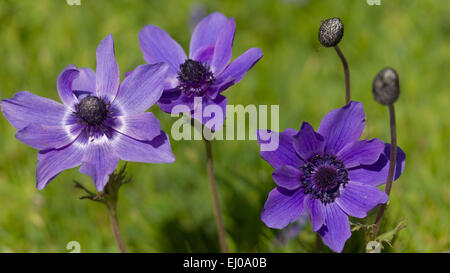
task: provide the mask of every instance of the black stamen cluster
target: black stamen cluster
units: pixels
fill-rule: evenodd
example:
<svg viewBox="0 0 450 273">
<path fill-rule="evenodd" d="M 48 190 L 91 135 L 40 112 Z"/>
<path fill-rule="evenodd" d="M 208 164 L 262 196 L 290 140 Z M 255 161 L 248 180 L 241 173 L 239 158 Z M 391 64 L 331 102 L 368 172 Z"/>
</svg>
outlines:
<svg viewBox="0 0 450 273">
<path fill-rule="evenodd" d="M 79 118 L 84 124 L 91 126 L 99 126 L 107 119 L 109 112 L 109 105 L 103 100 L 95 96 L 87 96 L 81 100 L 75 107 L 75 116 Z"/>
<path fill-rule="evenodd" d="M 344 164 L 333 155 L 324 154 L 322 155 L 316 155 L 309 159 L 307 163 L 301 167 L 302 175 L 301 181 L 305 194 L 311 194 L 315 198 L 320 199 L 325 204 L 333 202 L 340 194 L 339 190 L 341 186 L 345 186 L 348 182 L 348 172 Z"/>
<path fill-rule="evenodd" d="M 214 76 L 207 66 L 198 61 L 187 59 L 184 63 L 180 65 L 180 71 L 178 72 L 179 88 L 185 93 L 189 95 L 203 95 L 204 87 L 212 84 L 214 80 Z"/>
</svg>

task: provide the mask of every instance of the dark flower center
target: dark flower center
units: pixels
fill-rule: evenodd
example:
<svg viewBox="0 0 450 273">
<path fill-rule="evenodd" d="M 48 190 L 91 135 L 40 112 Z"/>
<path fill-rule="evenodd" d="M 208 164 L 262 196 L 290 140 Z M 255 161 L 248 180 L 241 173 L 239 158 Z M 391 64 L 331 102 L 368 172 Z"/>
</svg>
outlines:
<svg viewBox="0 0 450 273">
<path fill-rule="evenodd" d="M 336 171 L 337 170 L 332 167 L 326 166 L 322 166 L 318 168 L 317 172 L 313 174 L 312 179 L 313 183 L 320 189 L 326 190 L 327 189 L 333 188 L 337 185 L 338 181 L 337 180 L 338 176 Z"/>
<path fill-rule="evenodd" d="M 309 159 L 306 164 L 301 167 L 302 172 L 303 174 L 301 179 L 302 187 L 304 188 L 305 194 L 311 194 L 314 198 L 319 199 L 325 204 L 333 202 L 339 195 L 341 186 L 345 187 L 348 182 L 348 172 L 344 164 L 333 155 L 324 154 L 322 155 L 316 155 Z"/>
<path fill-rule="evenodd" d="M 107 119 L 109 111 L 108 109 L 109 107 L 107 103 L 103 100 L 95 96 L 88 96 L 83 98 L 80 103 L 76 105 L 76 111 L 75 115 L 83 121 L 88 125 L 95 126 L 99 126 Z"/>
<path fill-rule="evenodd" d="M 179 87 L 185 94 L 190 95 L 194 95 L 199 96 L 203 95 L 205 88 L 211 85 L 214 80 L 214 76 L 207 66 L 200 62 L 189 59 L 187 59 L 184 63 L 180 65 L 180 70 L 178 73 Z"/>
</svg>

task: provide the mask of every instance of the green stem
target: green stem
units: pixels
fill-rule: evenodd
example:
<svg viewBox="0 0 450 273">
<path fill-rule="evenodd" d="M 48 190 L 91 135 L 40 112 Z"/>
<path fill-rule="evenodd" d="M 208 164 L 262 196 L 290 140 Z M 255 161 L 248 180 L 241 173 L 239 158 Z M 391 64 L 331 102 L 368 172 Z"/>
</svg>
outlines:
<svg viewBox="0 0 450 273">
<path fill-rule="evenodd" d="M 117 207 L 119 191 L 120 187 L 125 184 L 132 182 L 130 178 L 126 176 L 126 164 L 120 170 L 116 170 L 113 174 L 111 174 L 108 182 L 104 189 L 104 191 L 96 194 L 85 187 L 80 183 L 74 180 L 75 187 L 84 191 L 88 194 L 79 198 L 82 199 L 88 199 L 92 201 L 103 203 L 107 207 L 110 221 L 114 236 L 119 249 L 121 253 L 127 253 L 126 247 L 120 231 L 118 219 L 117 214 Z"/>
<path fill-rule="evenodd" d="M 226 241 L 226 234 L 224 226 L 220 204 L 217 192 L 217 188 L 215 178 L 213 161 L 211 141 L 204 139 L 206 147 L 207 167 L 207 171 L 210 184 L 211 193 L 213 198 L 214 208 L 215 219 L 218 232 L 218 234 L 221 250 L 224 253 L 228 253 L 229 251 Z"/>
<path fill-rule="evenodd" d="M 349 67 L 345 57 L 343 53 L 340 49 L 338 45 L 334 46 L 335 49 L 342 62 L 344 70 L 345 76 L 346 94 L 346 104 L 348 104 L 349 103 L 351 98 L 350 95 L 350 76 Z"/>
<path fill-rule="evenodd" d="M 114 234 L 115 240 L 121 253 L 127 253 L 126 247 L 122 237 L 121 234 L 118 221 L 117 214 L 117 208 L 115 204 L 106 203 L 108 210 L 110 220 L 112 229 Z"/>
<path fill-rule="evenodd" d="M 394 179 L 394 175 L 397 156 L 397 140 L 396 129 L 395 110 L 394 106 L 395 105 L 391 104 L 387 107 L 389 108 L 390 120 L 391 139 L 390 156 L 390 163 L 389 168 L 388 177 L 385 189 L 385 193 L 389 196 L 391 191 L 392 185 Z M 373 231 L 373 238 L 376 238 L 378 232 L 380 227 L 381 221 L 385 211 L 387 204 L 381 204 L 376 220 Z"/>
</svg>

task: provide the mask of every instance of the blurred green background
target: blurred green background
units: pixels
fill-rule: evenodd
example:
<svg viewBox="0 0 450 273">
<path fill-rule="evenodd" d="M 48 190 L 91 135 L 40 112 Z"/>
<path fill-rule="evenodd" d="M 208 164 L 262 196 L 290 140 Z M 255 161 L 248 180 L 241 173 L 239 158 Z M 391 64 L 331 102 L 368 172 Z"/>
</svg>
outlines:
<svg viewBox="0 0 450 273">
<path fill-rule="evenodd" d="M 191 1 L 117 1 L 81 0 L 81 6 L 69 6 L 64 0 L 1 0 L 0 8 L 0 99 L 11 97 L 18 91 L 25 90 L 57 100 L 56 80 L 60 72 L 69 64 L 95 68 L 95 51 L 98 43 L 111 32 L 115 40 L 116 56 L 122 74 L 144 62 L 138 43 L 138 33 L 147 24 L 156 24 L 168 32 L 187 50 L 193 25 L 206 14 L 216 10 L 236 19 L 237 27 L 233 51 L 234 59 L 250 47 L 261 47 L 265 56 L 239 84 L 225 92 L 230 104 L 280 104 L 280 129 L 299 128 L 302 121 L 307 120 L 317 129 L 322 117 L 333 108 L 342 107 L 344 100 L 344 78 L 341 64 L 334 50 L 321 47 L 316 36 L 321 20 L 337 16 L 345 23 L 345 34 L 340 46 L 347 58 L 351 71 L 352 99 L 363 102 L 367 119 L 365 138 L 378 138 L 389 142 L 388 110 L 372 100 L 371 85 L 374 75 L 385 66 L 395 67 L 401 78 L 401 96 L 396 104 L 399 144 L 407 154 L 406 168 L 402 177 L 394 184 L 389 207 L 381 231 L 392 229 L 401 219 L 406 219 L 408 227 L 401 231 L 392 246 L 384 250 L 394 252 L 441 252 L 450 250 L 450 171 L 448 157 L 450 149 L 450 102 L 449 87 L 450 53 L 450 6 L 447 0 L 425 1 L 414 0 L 382 1 L 380 6 L 369 6 L 364 0 L 342 1 L 263 0 Z M 76 179 L 94 190 L 93 183 L 76 169 L 65 171 L 41 192 L 34 187 L 37 151 L 14 139 L 15 130 L 2 115 L 0 119 L 0 252 L 67 252 L 66 245 L 69 241 L 80 241 L 82 252 L 117 252 L 104 205 L 78 199 L 83 193 L 74 188 L 72 180 Z M 171 165 L 128 163 L 129 171 L 135 181 L 122 188 L 119 205 L 120 225 L 130 252 L 206 252 L 219 251 L 209 187 L 206 177 L 204 144 L 200 141 L 172 141 L 171 145 L 177 160 Z M 219 192 L 231 251 L 240 252 L 306 252 L 314 250 L 315 236 L 308 222 L 298 237 L 284 245 L 273 243 L 280 231 L 267 228 L 260 220 L 260 214 L 268 193 L 275 185 L 271 178 L 272 168 L 259 157 L 259 148 L 255 141 L 217 141 L 213 143 Z M 363 232 L 355 232 L 344 248 L 346 252 L 364 252 Z M 154 106 L 151 110 L 160 120 L 165 131 L 170 133 L 171 125 L 175 120 Z"/>
</svg>

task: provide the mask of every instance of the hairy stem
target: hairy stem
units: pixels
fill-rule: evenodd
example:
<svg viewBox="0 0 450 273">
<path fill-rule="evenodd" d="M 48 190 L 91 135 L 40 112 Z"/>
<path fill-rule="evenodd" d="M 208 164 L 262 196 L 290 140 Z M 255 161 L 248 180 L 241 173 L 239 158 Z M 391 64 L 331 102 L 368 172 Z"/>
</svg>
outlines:
<svg viewBox="0 0 450 273">
<path fill-rule="evenodd" d="M 216 184 L 215 179 L 213 160 L 212 152 L 212 148 L 211 141 L 204 139 L 206 147 L 207 167 L 207 171 L 210 184 L 211 193 L 213 198 L 214 206 L 214 210 L 216 225 L 218 230 L 218 234 L 221 250 L 224 254 L 229 252 L 228 247 L 226 241 L 226 235 L 222 215 L 219 199 L 218 197 Z"/>
<path fill-rule="evenodd" d="M 344 70 L 345 76 L 346 94 L 346 103 L 347 105 L 350 101 L 350 73 L 348 64 L 345 58 L 343 53 L 340 49 L 338 45 L 334 46 L 335 49 L 342 62 Z"/>
<path fill-rule="evenodd" d="M 119 191 L 120 187 L 125 184 L 131 182 L 131 178 L 127 177 L 126 172 L 126 163 L 120 170 L 116 170 L 113 174 L 110 175 L 108 183 L 105 187 L 103 192 L 99 193 L 95 193 L 91 191 L 78 182 L 74 180 L 75 187 L 80 189 L 84 191 L 87 195 L 79 197 L 82 199 L 86 199 L 97 202 L 102 203 L 107 207 L 110 220 L 115 239 L 115 240 L 121 253 L 127 253 L 125 245 L 120 232 L 118 220 L 117 215 L 117 207 Z"/>
<path fill-rule="evenodd" d="M 127 251 L 123 240 L 121 234 L 118 221 L 116 205 L 112 204 L 106 203 L 106 205 L 108 209 L 109 216 L 112 228 L 114 234 L 115 240 L 121 253 L 127 253 Z"/>
<path fill-rule="evenodd" d="M 395 110 L 394 106 L 395 105 L 391 104 L 387 107 L 389 108 L 390 122 L 391 137 L 390 158 L 390 163 L 389 168 L 388 177 L 385 189 L 385 193 L 389 196 L 390 194 L 393 181 L 397 156 L 397 140 L 396 129 Z M 378 232 L 380 227 L 381 221 L 385 211 L 387 204 L 381 204 L 376 220 L 373 230 L 373 238 L 376 238 Z"/>
</svg>

